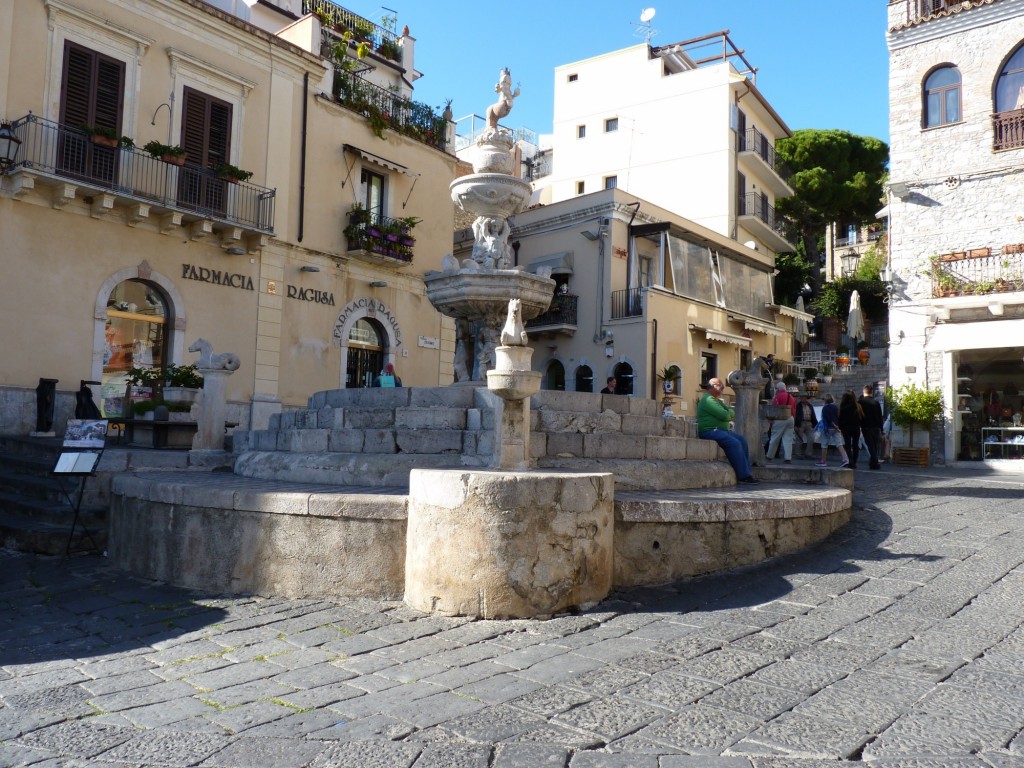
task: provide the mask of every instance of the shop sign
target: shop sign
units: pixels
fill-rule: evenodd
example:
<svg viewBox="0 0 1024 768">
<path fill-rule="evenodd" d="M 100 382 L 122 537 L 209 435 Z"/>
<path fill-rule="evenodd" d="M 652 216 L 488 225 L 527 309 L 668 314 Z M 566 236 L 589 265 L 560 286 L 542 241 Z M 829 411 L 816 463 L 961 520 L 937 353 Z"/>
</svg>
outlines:
<svg viewBox="0 0 1024 768">
<path fill-rule="evenodd" d="M 418 346 L 423 348 L 434 349 L 439 349 L 440 345 L 440 340 L 436 337 L 419 336 L 418 341 Z"/>
<path fill-rule="evenodd" d="M 186 264 L 182 264 L 182 278 L 202 282 L 250 291 L 254 290 L 253 280 L 250 276 Z"/>
<path fill-rule="evenodd" d="M 358 317 L 370 317 L 390 326 L 396 347 L 402 344 L 401 331 L 398 320 L 391 312 L 383 302 L 371 297 L 363 297 L 350 302 L 344 309 L 337 319 L 333 332 L 333 337 L 341 341 L 344 328 L 349 320 Z"/>
<path fill-rule="evenodd" d="M 335 301 L 333 293 L 317 290 L 304 288 L 288 284 L 286 294 L 287 298 L 332 306 L 335 306 Z"/>
</svg>

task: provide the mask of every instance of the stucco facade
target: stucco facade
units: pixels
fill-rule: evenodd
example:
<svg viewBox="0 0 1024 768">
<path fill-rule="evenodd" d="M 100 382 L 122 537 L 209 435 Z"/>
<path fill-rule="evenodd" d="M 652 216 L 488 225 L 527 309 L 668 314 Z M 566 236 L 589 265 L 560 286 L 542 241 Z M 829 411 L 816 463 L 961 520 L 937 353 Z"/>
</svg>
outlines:
<svg viewBox="0 0 1024 768">
<path fill-rule="evenodd" d="M 190 0 L 21 0 L 0 6 L 0 113 L 22 141 L 14 162 L 0 178 L 0 225 L 6 278 L 0 284 L 0 317 L 7 329 L 0 346 L 0 432 L 26 432 L 36 424 L 35 389 L 40 378 L 58 378 L 58 430 L 81 380 L 102 381 L 103 407 L 113 404 L 126 365 L 151 365 L 155 338 L 162 363 L 188 364 L 196 359 L 186 348 L 199 337 L 240 357 L 242 365 L 228 380 L 229 420 L 259 428 L 273 411 L 304 404 L 313 391 L 369 384 L 367 365 L 393 361 L 406 385 L 436 385 L 450 382 L 454 331 L 426 300 L 421 275 L 439 268 L 442 255 L 450 250 L 453 209 L 447 190 L 456 162 L 433 131 L 437 122 L 407 130 L 376 126 L 338 95 L 334 66 L 321 55 L 321 23 L 292 0 L 237 9 L 247 20 L 229 14 L 231 3 Z M 352 204 L 366 202 L 371 185 L 380 222 L 415 218 L 415 244 L 380 253 L 344 234 Z M 100 149 L 66 116 L 74 113 L 76 61 L 86 75 L 98 61 L 100 85 L 83 78 L 81 104 L 97 113 L 116 101 L 116 134 L 133 138 L 135 149 Z M 252 172 L 252 180 L 238 184 L 222 181 L 202 159 L 175 168 L 139 149 L 150 140 L 182 146 L 196 136 L 225 153 L 219 160 Z M 388 37 L 400 52 L 397 61 L 373 52 L 365 62 L 375 68 L 366 79 L 410 93 L 413 39 L 408 34 Z M 110 327 L 147 329 L 152 338 L 120 338 L 113 354 L 130 355 L 118 371 L 113 370 Z M 197 105 L 212 105 L 214 119 L 197 120 Z M 361 366 L 353 381 L 356 347 Z"/>
<path fill-rule="evenodd" d="M 946 411 L 944 429 L 932 428 L 932 453 L 936 462 L 1021 456 L 1020 448 L 990 450 L 977 443 L 1024 433 L 996 431 L 1011 427 L 1022 406 L 1017 387 L 1024 378 L 1024 214 L 1020 204 L 1024 194 L 1024 113 L 1015 99 L 1024 80 L 1015 61 L 1024 43 L 1024 2 L 1016 0 L 922 4 L 914 0 L 896 0 L 889 5 L 891 171 L 888 206 L 893 297 L 890 309 L 890 379 L 894 387 L 911 382 L 944 392 Z"/>
<path fill-rule="evenodd" d="M 655 48 L 642 44 L 555 68 L 551 177 L 543 179 L 545 202 L 557 202 L 610 187 L 617 187 L 741 243 L 754 242 L 760 251 L 769 253 L 791 250 L 774 215 L 775 198 L 793 194 L 773 153 L 775 141 L 790 135 L 789 129 L 754 84 L 754 71 L 741 72 L 730 57 L 698 65 L 708 46 L 732 46 L 726 32 L 693 41 Z"/>
</svg>

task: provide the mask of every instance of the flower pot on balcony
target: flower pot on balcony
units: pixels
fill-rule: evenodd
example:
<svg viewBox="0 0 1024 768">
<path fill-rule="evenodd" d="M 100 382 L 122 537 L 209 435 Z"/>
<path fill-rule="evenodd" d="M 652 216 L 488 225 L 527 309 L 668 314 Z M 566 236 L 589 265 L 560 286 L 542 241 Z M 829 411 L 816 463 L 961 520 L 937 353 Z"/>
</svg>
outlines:
<svg viewBox="0 0 1024 768">
<path fill-rule="evenodd" d="M 187 154 L 175 155 L 166 154 L 159 157 L 162 162 L 180 167 L 184 164 L 187 158 Z"/>
<path fill-rule="evenodd" d="M 857 352 L 858 359 L 862 365 L 867 365 L 870 358 L 870 351 L 866 349 L 862 349 Z"/>
<path fill-rule="evenodd" d="M 117 148 L 120 142 L 119 138 L 115 137 L 113 138 L 97 134 L 92 134 L 91 139 L 92 143 L 98 146 L 109 148 Z"/>
<path fill-rule="evenodd" d="M 390 233 L 385 234 L 385 239 L 390 242 L 394 243 L 398 242 L 398 234 Z"/>
<path fill-rule="evenodd" d="M 408 247 L 412 247 L 415 243 L 415 238 L 405 236 L 399 238 L 399 243 L 403 246 Z"/>
<path fill-rule="evenodd" d="M 375 238 L 381 238 L 381 230 L 375 227 L 367 227 L 366 231 L 369 236 Z"/>
</svg>

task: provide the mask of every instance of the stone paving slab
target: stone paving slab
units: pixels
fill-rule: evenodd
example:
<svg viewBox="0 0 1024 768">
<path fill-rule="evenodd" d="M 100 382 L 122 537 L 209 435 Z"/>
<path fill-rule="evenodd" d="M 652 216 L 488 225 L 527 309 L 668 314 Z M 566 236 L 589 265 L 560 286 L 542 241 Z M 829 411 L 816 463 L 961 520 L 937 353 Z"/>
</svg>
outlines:
<svg viewBox="0 0 1024 768">
<path fill-rule="evenodd" d="M 589 611 L 545 621 L 471 621 L 424 616 L 399 602 L 232 597 L 168 587 L 125 575 L 97 557 L 61 559 L 0 551 L 0 766 L 311 766 L 438 768 L 822 768 L 866 762 L 878 768 L 1022 768 L 1024 759 L 1024 477 L 932 468 L 886 467 L 881 472 L 857 473 L 852 522 L 813 549 L 754 566 L 654 587 L 619 591 Z M 741 499 L 756 510 L 758 486 Z"/>
</svg>

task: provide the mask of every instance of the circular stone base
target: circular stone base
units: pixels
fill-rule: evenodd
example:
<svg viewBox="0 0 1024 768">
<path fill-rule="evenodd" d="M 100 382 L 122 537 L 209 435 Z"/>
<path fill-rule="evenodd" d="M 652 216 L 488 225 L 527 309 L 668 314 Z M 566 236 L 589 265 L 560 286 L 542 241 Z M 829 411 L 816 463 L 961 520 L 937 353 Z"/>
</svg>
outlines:
<svg viewBox="0 0 1024 768">
<path fill-rule="evenodd" d="M 513 472 L 457 470 L 412 470 L 410 477 L 406 551 L 405 602 L 415 609 L 447 615 L 462 615 L 488 619 L 511 618 L 536 618 L 599 601 L 608 595 L 612 581 L 614 517 L 613 502 L 614 478 L 607 473 Z"/>
</svg>

